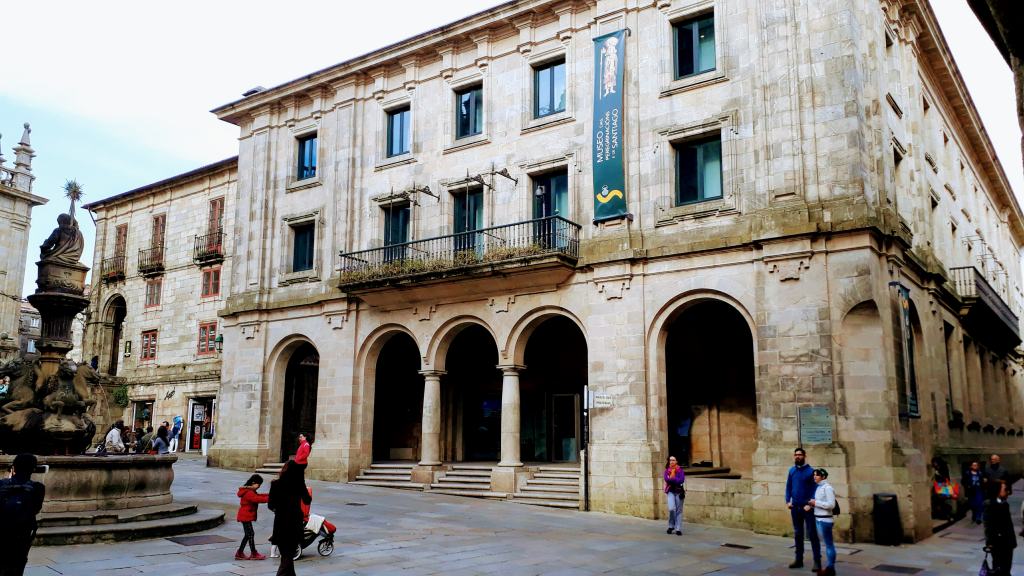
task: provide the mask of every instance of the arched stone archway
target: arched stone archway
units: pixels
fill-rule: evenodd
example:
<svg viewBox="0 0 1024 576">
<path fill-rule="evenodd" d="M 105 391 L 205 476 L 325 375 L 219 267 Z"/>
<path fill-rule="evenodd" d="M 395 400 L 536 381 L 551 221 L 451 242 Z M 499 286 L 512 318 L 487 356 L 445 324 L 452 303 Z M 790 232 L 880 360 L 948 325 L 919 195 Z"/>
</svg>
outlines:
<svg viewBox="0 0 1024 576">
<path fill-rule="evenodd" d="M 106 350 L 105 357 L 100 358 L 102 364 L 99 369 L 112 376 L 117 375 L 120 359 L 122 354 L 121 343 L 123 336 L 124 321 L 127 315 L 127 305 L 123 295 L 117 294 L 108 299 L 103 315 L 102 341 L 104 345 L 100 350 Z"/>
<path fill-rule="evenodd" d="M 316 348 L 310 342 L 304 341 L 297 344 L 288 357 L 283 376 L 283 384 L 281 438 L 281 461 L 286 461 L 298 448 L 297 437 L 300 432 L 311 436 L 315 431 L 320 357 Z"/>
<path fill-rule="evenodd" d="M 756 409 L 755 368 L 752 336 L 747 319 L 733 306 L 719 299 L 703 298 L 690 301 L 665 323 L 664 356 L 667 433 L 665 448 L 683 463 L 703 463 L 730 468 L 733 473 L 750 477 L 752 470 L 752 458 L 757 447 L 758 429 Z"/>
<path fill-rule="evenodd" d="M 442 459 L 446 461 L 477 461 L 486 462 L 499 460 L 501 450 L 502 416 L 502 380 L 498 367 L 498 353 L 496 343 L 489 330 L 478 324 L 473 323 L 462 326 L 448 344 L 443 363 L 446 373 L 441 391 Z"/>
<path fill-rule="evenodd" d="M 420 354 L 415 340 L 406 332 L 396 331 L 389 334 L 377 354 L 374 376 L 372 451 L 373 461 L 419 460 L 422 434 L 423 377 L 420 373 Z"/>
</svg>

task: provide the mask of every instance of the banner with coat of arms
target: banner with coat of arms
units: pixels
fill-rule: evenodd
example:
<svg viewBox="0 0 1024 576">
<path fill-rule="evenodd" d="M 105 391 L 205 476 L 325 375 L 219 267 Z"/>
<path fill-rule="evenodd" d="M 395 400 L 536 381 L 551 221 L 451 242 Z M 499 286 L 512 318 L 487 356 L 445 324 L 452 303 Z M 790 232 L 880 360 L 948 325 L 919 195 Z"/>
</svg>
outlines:
<svg viewBox="0 0 1024 576">
<path fill-rule="evenodd" d="M 626 29 L 594 38 L 595 61 L 594 80 L 593 166 L 594 193 L 594 223 L 625 217 L 627 212 L 623 150 L 623 75 Z"/>
</svg>

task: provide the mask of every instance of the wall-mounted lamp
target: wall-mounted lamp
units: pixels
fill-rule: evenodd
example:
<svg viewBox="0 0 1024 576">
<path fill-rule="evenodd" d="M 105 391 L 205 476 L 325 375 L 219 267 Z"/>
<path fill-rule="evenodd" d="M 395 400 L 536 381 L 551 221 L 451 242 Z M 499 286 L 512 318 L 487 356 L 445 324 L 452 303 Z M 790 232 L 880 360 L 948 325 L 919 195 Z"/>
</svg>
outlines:
<svg viewBox="0 0 1024 576">
<path fill-rule="evenodd" d="M 218 354 L 222 352 L 223 347 L 224 339 L 222 334 L 218 334 L 214 341 L 215 345 L 215 349 Z"/>
<path fill-rule="evenodd" d="M 125 357 L 129 357 L 131 356 L 132 348 L 132 341 L 130 340 L 126 340 L 125 342 L 123 356 Z"/>
</svg>

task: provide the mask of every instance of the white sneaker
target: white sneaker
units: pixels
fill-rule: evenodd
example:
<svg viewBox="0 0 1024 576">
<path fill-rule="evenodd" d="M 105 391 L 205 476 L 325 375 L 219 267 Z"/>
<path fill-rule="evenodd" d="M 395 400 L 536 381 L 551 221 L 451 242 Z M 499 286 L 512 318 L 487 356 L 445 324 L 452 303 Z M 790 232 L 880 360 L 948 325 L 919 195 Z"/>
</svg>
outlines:
<svg viewBox="0 0 1024 576">
<path fill-rule="evenodd" d="M 277 546 L 272 544 L 270 554 L 271 559 L 272 558 L 279 558 L 280 554 Z"/>
</svg>

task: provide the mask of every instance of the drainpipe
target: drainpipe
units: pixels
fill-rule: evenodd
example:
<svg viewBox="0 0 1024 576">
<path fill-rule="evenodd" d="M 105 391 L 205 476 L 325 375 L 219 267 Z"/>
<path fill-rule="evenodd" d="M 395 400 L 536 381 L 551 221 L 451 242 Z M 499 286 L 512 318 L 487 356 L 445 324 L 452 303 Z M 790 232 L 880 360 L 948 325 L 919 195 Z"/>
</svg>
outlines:
<svg viewBox="0 0 1024 576">
<path fill-rule="evenodd" d="M 589 471 L 589 454 L 590 432 L 590 395 L 589 386 L 584 386 L 584 413 L 583 424 L 584 428 L 583 435 L 584 442 L 583 453 L 583 463 L 582 478 L 584 490 L 584 511 L 590 511 Z"/>
</svg>

